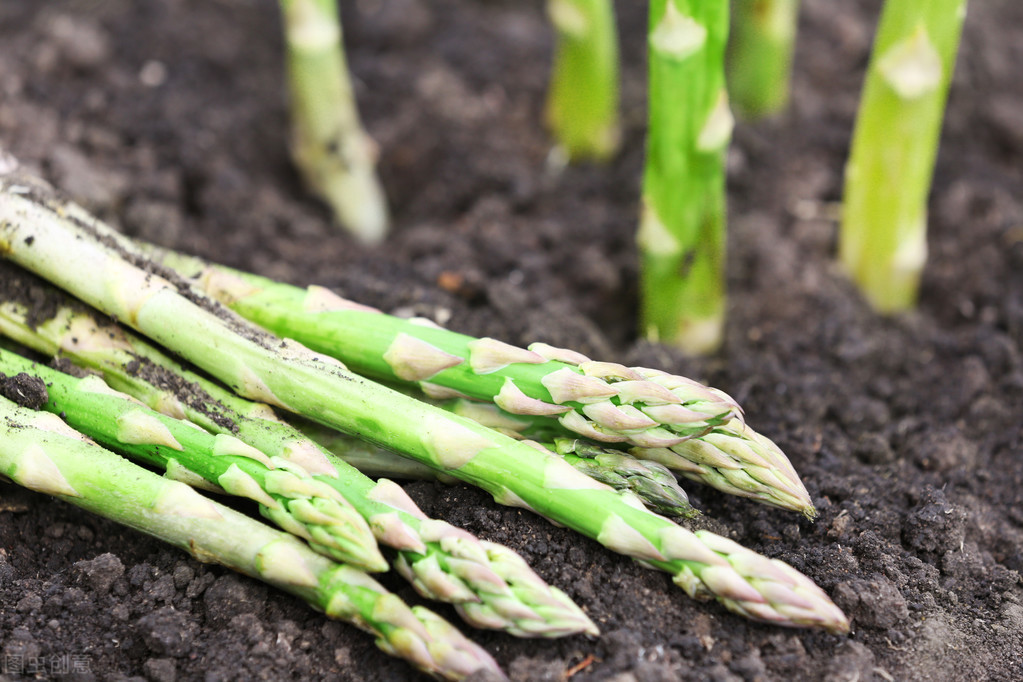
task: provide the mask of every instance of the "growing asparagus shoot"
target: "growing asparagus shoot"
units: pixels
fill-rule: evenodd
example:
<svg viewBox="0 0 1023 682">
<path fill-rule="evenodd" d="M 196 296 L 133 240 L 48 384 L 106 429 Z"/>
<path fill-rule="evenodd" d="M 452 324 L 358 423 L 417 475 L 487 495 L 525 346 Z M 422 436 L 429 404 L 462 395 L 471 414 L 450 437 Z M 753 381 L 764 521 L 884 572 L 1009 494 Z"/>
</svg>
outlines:
<svg viewBox="0 0 1023 682">
<path fill-rule="evenodd" d="M 714 351 L 721 343 L 725 313 L 725 156 L 733 125 L 724 78 L 724 56 L 728 30 L 728 2 L 700 2 L 692 0 L 651 0 L 648 49 L 649 68 L 649 124 L 638 243 L 641 256 L 641 330 L 649 339 L 676 346 L 694 354 Z"/>
<path fill-rule="evenodd" d="M 9 289 L 19 295 L 0 298 L 0 332 L 45 355 L 58 353 L 81 367 L 101 373 L 108 382 L 153 408 L 202 426 L 234 447 L 213 446 L 218 460 L 225 454 L 246 452 L 233 438 L 255 450 L 246 451 L 256 460 L 266 461 L 291 473 L 310 472 L 314 489 L 333 488 L 364 516 L 378 542 L 397 551 L 395 567 L 423 597 L 454 604 L 465 621 L 473 626 L 501 630 L 520 637 L 559 637 L 582 633 L 597 635 L 597 627 L 565 593 L 545 583 L 511 548 L 481 540 L 443 521 L 428 518 L 402 490 L 388 480 L 374 481 L 323 450 L 274 415 L 268 406 L 245 400 L 201 376 L 184 369 L 138 337 L 106 321 L 64 293 L 9 264 L 0 262 L 0 295 Z M 160 452 L 143 445 L 134 455 L 167 469 L 167 475 L 194 484 L 221 485 L 217 463 L 204 462 L 192 452 L 192 469 L 180 463 L 181 453 L 172 449 L 165 463 L 158 459 Z M 260 490 L 256 484 L 267 479 L 258 472 L 246 479 L 235 471 L 225 479 L 227 487 L 258 500 L 280 490 Z M 53 313 L 51 319 L 39 319 L 25 303 L 26 299 Z M 66 412 L 71 419 L 83 407 L 72 404 Z M 289 492 L 301 494 L 304 486 L 286 485 Z M 115 447 L 131 452 L 116 436 Z M 242 461 L 249 471 L 256 465 Z M 103 431 L 103 424 L 88 426 Z M 104 397 L 86 396 L 93 402 Z"/>
<path fill-rule="evenodd" d="M 911 308 L 916 301 L 921 273 L 926 260 L 927 203 L 948 90 L 951 82 L 967 0 L 887 0 L 882 12 L 863 91 L 846 172 L 839 249 L 840 261 L 875 309 L 882 313 L 896 313 Z"/>
<path fill-rule="evenodd" d="M 716 598 L 724 607 L 759 621 L 790 626 L 815 626 L 838 632 L 848 632 L 847 618 L 813 582 L 783 562 L 770 560 L 710 532 L 691 532 L 647 510 L 633 494 L 620 493 L 580 473 L 558 458 L 465 419 L 425 404 L 354 375 L 336 361 L 291 341 L 275 337 L 239 318 L 146 257 L 126 239 L 70 202 L 61 201 L 29 179 L 0 176 L 0 250 L 11 259 L 136 329 L 201 367 L 239 392 L 391 448 L 488 491 L 497 501 L 526 508 L 590 537 L 606 547 L 673 575 L 673 581 L 694 598 Z"/>
<path fill-rule="evenodd" d="M 404 658 L 424 672 L 441 679 L 460 680 L 479 670 L 488 670 L 504 678 L 492 657 L 437 615 L 421 607 L 410 608 L 365 573 L 315 553 L 297 539 L 205 498 L 187 485 L 150 472 L 106 450 L 70 428 L 53 414 L 33 412 L 0 396 L 0 473 L 26 488 L 55 497 L 158 538 L 188 552 L 201 561 L 218 563 L 295 595 L 332 618 L 348 621 L 377 637 L 377 645 L 388 654 Z"/>
<path fill-rule="evenodd" d="M 733 107 L 740 116 L 747 119 L 767 117 L 782 111 L 788 103 L 792 60 L 800 0 L 737 0 L 733 5 L 732 36 L 729 43 L 727 69 L 728 88 Z"/>
<path fill-rule="evenodd" d="M 388 229 L 388 216 L 385 196 L 376 174 L 376 147 L 364 130 L 359 118 L 344 52 L 339 11 L 335 0 L 280 0 L 286 47 L 286 76 L 290 98 L 291 148 L 294 161 L 309 189 L 328 204 L 338 222 L 363 242 L 371 244 L 382 240 Z"/>
<path fill-rule="evenodd" d="M 557 35 L 550 86 L 546 106 L 547 123 L 558 145 L 570 160 L 590 159 L 605 160 L 617 152 L 620 136 L 618 116 L 619 86 L 618 46 L 613 4 L 610 0 L 548 0 L 548 14 Z"/>
</svg>

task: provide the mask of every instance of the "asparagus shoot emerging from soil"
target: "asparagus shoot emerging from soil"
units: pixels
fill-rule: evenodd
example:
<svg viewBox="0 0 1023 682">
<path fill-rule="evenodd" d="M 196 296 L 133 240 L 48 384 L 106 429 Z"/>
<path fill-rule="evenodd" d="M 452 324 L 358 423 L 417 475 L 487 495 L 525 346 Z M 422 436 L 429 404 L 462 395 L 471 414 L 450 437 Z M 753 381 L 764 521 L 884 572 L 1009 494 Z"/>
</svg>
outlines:
<svg viewBox="0 0 1023 682">
<path fill-rule="evenodd" d="M 733 5 L 732 35 L 729 46 L 727 70 L 729 94 L 734 108 L 744 118 L 753 119 L 772 115 L 783 110 L 788 102 L 791 65 L 798 18 L 799 0 L 737 0 Z"/>
<path fill-rule="evenodd" d="M 72 203 L 58 199 L 30 179 L 0 176 L 0 250 L 11 260 L 75 294 L 84 301 L 117 318 L 204 369 L 240 393 L 391 448 L 488 491 L 498 502 L 524 507 L 600 542 L 606 547 L 671 574 L 675 582 L 693 597 L 715 598 L 727 608 L 757 620 L 788 626 L 815 626 L 842 633 L 848 630 L 847 618 L 813 582 L 783 562 L 768 559 L 710 532 L 691 532 L 645 509 L 635 495 L 620 493 L 579 472 L 558 457 L 354 375 L 339 362 L 245 322 L 145 256 L 131 242 Z"/>
<path fill-rule="evenodd" d="M 454 604 L 465 621 L 476 627 L 502 630 L 521 637 L 558 637 L 582 633 L 597 635 L 597 628 L 563 591 L 546 584 L 513 550 L 497 543 L 481 541 L 463 530 L 442 521 L 428 518 L 398 486 L 387 480 L 374 481 L 323 450 L 289 425 L 279 420 L 268 406 L 243 399 L 205 378 L 184 369 L 138 337 L 102 319 L 64 293 L 9 264 L 0 262 L 0 294 L 20 293 L 0 301 L 0 331 L 24 345 L 46 355 L 59 353 L 81 367 L 102 373 L 108 383 L 163 413 L 189 420 L 223 437 L 236 438 L 270 460 L 311 472 L 316 486 L 329 486 L 345 497 L 368 522 L 379 543 L 397 550 L 395 567 L 424 597 Z M 179 464 L 168 466 L 168 474 L 194 484 L 209 469 L 198 465 L 194 473 Z M 28 300 L 52 314 L 51 319 L 41 319 L 20 300 Z"/>
<path fill-rule="evenodd" d="M 557 35 L 551 81 L 546 106 L 547 123 L 560 147 L 571 160 L 586 159 L 605 160 L 617 151 L 620 135 L 618 118 L 619 82 L 617 36 L 612 0 L 548 0 L 548 13 Z"/>
<path fill-rule="evenodd" d="M 375 171 L 376 147 L 361 125 L 344 54 L 340 18 L 336 0 L 280 0 L 284 28 L 292 136 L 291 145 L 293 159 L 308 187 L 329 205 L 337 221 L 363 242 L 376 243 L 382 240 L 388 228 L 386 201 Z"/>
<path fill-rule="evenodd" d="M 466 396 L 494 403 L 512 414 L 554 416 L 566 429 L 595 440 L 644 447 L 670 447 L 743 415 L 740 408 L 729 395 L 686 378 L 651 369 L 592 361 L 576 352 L 537 343 L 524 350 L 490 338 L 476 338 L 446 330 L 422 319 L 404 320 L 341 298 L 323 287 L 303 289 L 166 251 L 157 251 L 160 262 L 193 279 L 206 292 L 252 322 L 337 359 L 359 374 L 387 381 L 417 385 L 430 397 Z"/>
<path fill-rule="evenodd" d="M 952 77 L 967 0 L 887 0 L 882 12 L 863 91 L 846 172 L 839 250 L 839 259 L 876 310 L 887 314 L 909 309 L 915 304 L 921 272 L 926 260 L 927 204 L 946 99 Z"/>
<path fill-rule="evenodd" d="M 229 493 L 255 500 L 263 515 L 285 530 L 307 541 L 313 549 L 340 562 L 368 571 L 386 571 L 388 567 L 365 520 L 334 488 L 317 481 L 300 466 L 280 458 L 271 458 L 226 433 L 214 436 L 190 423 L 162 415 L 125 394 L 113 390 L 97 375 L 80 379 L 29 361 L 13 353 L 0 349 L 0 374 L 11 376 L 23 373 L 41 380 L 48 386 L 48 400 L 43 409 L 62 416 L 69 425 L 110 449 L 166 470 L 174 477 L 201 481 L 206 487 L 213 485 Z"/>
<path fill-rule="evenodd" d="M 696 353 L 712 352 L 720 345 L 725 313 L 725 156 L 733 125 L 724 79 L 724 56 L 728 30 L 728 1 L 703 2 L 691 0 L 651 0 L 648 49 L 649 68 L 649 124 L 638 243 L 641 255 L 641 330 L 648 338 Z"/>
<path fill-rule="evenodd" d="M 297 539 L 205 498 L 187 485 L 150 472 L 106 450 L 71 429 L 53 414 L 25 409 L 0 396 L 0 473 L 26 488 L 55 497 L 158 538 L 188 552 L 201 561 L 218 563 L 295 595 L 332 618 L 348 621 L 377 637 L 377 645 L 388 654 L 404 658 L 424 672 L 441 679 L 460 680 L 481 669 L 502 674 L 489 655 L 437 615 L 421 607 L 410 608 L 365 573 L 315 553 Z"/>
</svg>

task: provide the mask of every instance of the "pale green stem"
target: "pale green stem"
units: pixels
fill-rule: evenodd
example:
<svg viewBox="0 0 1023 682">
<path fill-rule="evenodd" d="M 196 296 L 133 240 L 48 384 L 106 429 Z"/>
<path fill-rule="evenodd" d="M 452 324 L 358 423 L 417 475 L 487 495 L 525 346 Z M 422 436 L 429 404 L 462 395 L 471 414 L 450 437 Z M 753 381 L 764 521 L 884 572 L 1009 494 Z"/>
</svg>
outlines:
<svg viewBox="0 0 1023 682">
<path fill-rule="evenodd" d="M 947 95 L 952 77 L 967 0 L 886 0 L 867 72 L 846 173 L 839 250 L 839 260 L 877 311 L 891 314 L 914 307 L 927 254 L 926 234 L 928 198 Z"/>
</svg>

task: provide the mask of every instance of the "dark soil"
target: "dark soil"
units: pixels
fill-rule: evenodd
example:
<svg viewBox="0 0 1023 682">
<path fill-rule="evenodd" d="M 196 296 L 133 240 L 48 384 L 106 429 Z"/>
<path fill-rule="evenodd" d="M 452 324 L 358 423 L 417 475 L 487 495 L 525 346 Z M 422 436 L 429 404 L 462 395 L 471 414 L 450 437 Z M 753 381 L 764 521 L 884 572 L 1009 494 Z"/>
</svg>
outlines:
<svg viewBox="0 0 1023 682">
<path fill-rule="evenodd" d="M 381 167 L 397 226 L 386 247 L 365 249 L 331 228 L 325 211 L 304 193 L 287 159 L 278 14 L 272 1 L 6 0 L 0 4 L 0 145 L 125 232 L 299 284 L 320 283 L 387 311 L 429 316 L 458 330 L 519 343 L 543 340 L 599 357 L 672 370 L 708 381 L 742 401 L 751 424 L 778 442 L 802 474 L 822 516 L 815 522 L 689 485 L 706 525 L 762 553 L 785 560 L 817 581 L 854 620 L 850 637 L 762 626 L 686 598 L 668 579 L 523 511 L 498 507 L 477 490 L 421 482 L 407 488 L 426 511 L 518 549 L 546 579 L 568 591 L 603 629 L 598 640 L 523 641 L 492 633 L 473 632 L 515 680 L 943 680 L 1023 678 L 1023 460 L 1023 79 L 1023 5 L 1013 0 L 976 0 L 970 7 L 932 195 L 929 262 L 918 312 L 888 321 L 874 316 L 833 264 L 841 174 L 879 2 L 804 1 L 792 109 L 778 121 L 739 126 L 730 156 L 731 306 L 726 345 L 717 357 L 701 360 L 635 339 L 636 252 L 633 243 L 644 132 L 643 3 L 619 3 L 624 49 L 624 150 L 611 165 L 551 172 L 540 117 L 551 44 L 541 2 L 374 0 L 341 3 L 364 119 L 381 147 Z M 328 620 L 297 601 L 46 497 L 0 486 L 0 677 L 173 680 L 296 679 L 401 680 L 417 677 L 408 666 L 377 652 L 369 636 Z"/>
</svg>

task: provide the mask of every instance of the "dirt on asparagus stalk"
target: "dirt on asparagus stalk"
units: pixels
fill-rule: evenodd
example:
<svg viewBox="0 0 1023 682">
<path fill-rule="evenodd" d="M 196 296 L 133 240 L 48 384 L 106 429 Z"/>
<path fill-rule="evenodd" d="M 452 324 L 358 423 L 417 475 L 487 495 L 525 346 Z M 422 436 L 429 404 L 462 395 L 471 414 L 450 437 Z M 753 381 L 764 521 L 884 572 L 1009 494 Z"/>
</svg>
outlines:
<svg viewBox="0 0 1023 682">
<path fill-rule="evenodd" d="M 183 356 L 242 393 L 390 447 L 490 492 L 497 501 L 527 508 L 600 542 L 606 547 L 671 574 L 675 583 L 696 598 L 714 598 L 731 610 L 757 620 L 788 626 L 815 626 L 838 632 L 848 632 L 847 618 L 812 581 L 782 562 L 770 560 L 710 532 L 691 532 L 645 509 L 635 495 L 620 493 L 576 471 L 558 457 L 546 454 L 477 424 L 389 390 L 353 374 L 335 360 L 251 326 L 152 261 L 121 235 L 27 177 L 0 176 L 0 247 L 10 259 L 61 286 Z M 498 352 L 490 361 L 510 361 Z"/>
<path fill-rule="evenodd" d="M 350 622 L 377 637 L 377 645 L 388 654 L 403 658 L 424 672 L 441 679 L 460 680 L 482 669 L 504 678 L 493 658 L 437 615 L 421 607 L 409 607 L 362 571 L 333 561 L 311 550 L 295 537 L 273 529 L 238 512 L 203 497 L 188 485 L 156 475 L 106 450 L 70 428 L 55 415 L 23 408 L 0 396 L 0 473 L 22 486 L 55 497 L 158 538 L 188 552 L 201 561 L 219 563 L 295 595 L 332 618 Z"/>
<path fill-rule="evenodd" d="M 236 438 L 272 462 L 281 461 L 311 474 L 316 486 L 328 486 L 344 496 L 367 521 L 379 543 L 398 551 L 394 566 L 424 597 L 453 604 L 467 623 L 477 627 L 501 630 L 521 637 L 559 637 L 582 633 L 597 635 L 597 627 L 566 594 L 544 582 L 516 552 L 500 544 L 482 541 L 465 531 L 440 520 L 428 518 L 398 486 L 387 480 L 373 481 L 329 453 L 279 419 L 268 406 L 245 400 L 203 377 L 185 369 L 136 336 L 99 318 L 94 312 L 49 285 L 7 263 L 0 263 L 0 292 L 9 294 L 0 304 L 0 332 L 48 356 L 57 353 L 81 366 L 102 374 L 108 382 L 157 410 L 188 420 L 224 437 Z M 11 297 L 14 292 L 50 311 L 50 319 L 31 319 L 28 307 Z M 208 474 L 210 468 L 201 466 L 195 470 Z M 180 476 L 183 467 L 173 469 Z"/>
<path fill-rule="evenodd" d="M 689 478 L 727 492 L 816 517 L 814 506 L 789 460 L 774 443 L 743 424 L 741 409 L 725 394 L 677 376 L 646 368 L 629 368 L 610 363 L 595 363 L 575 352 L 539 344 L 517 349 L 486 339 L 476 339 L 415 320 L 398 319 L 341 298 L 322 287 L 299 288 L 164 250 L 153 250 L 160 261 L 197 282 L 208 293 L 251 321 L 338 359 L 359 374 L 414 386 L 435 397 L 461 395 L 498 404 L 503 414 L 459 398 L 445 407 L 490 427 L 542 441 L 571 432 L 604 443 L 633 445 L 637 458 L 657 461 Z M 503 347 L 513 362 L 495 368 L 482 353 L 489 347 Z M 632 424 L 646 428 L 615 430 L 628 415 L 646 422 Z M 564 396 L 575 386 L 574 400 Z"/>
</svg>

